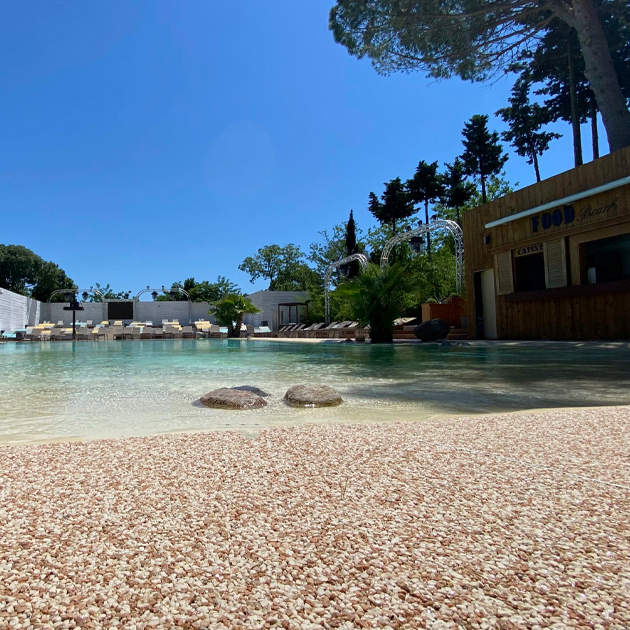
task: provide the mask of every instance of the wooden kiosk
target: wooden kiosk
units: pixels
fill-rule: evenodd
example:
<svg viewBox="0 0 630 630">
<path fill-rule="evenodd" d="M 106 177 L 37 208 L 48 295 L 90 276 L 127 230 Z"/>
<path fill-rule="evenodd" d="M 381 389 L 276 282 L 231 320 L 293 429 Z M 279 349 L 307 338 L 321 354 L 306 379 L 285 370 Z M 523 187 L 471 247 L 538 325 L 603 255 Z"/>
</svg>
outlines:
<svg viewBox="0 0 630 630">
<path fill-rule="evenodd" d="M 630 340 L 630 147 L 478 207 L 463 216 L 463 222 L 469 339 L 615 340 Z"/>
</svg>

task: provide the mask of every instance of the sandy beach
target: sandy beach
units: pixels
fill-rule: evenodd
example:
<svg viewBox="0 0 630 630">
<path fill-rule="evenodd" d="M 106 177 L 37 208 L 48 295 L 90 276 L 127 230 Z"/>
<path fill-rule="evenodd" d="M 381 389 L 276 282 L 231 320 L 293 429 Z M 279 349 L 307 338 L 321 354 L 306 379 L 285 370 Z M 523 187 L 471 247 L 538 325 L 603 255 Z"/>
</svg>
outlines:
<svg viewBox="0 0 630 630">
<path fill-rule="evenodd" d="M 434 420 L 420 423 L 286 427 L 265 429 L 255 441 L 234 431 L 0 448 L 0 628 L 359 628 L 497 628 L 503 630 L 547 628 L 630 628 L 630 407 L 615 407 Z"/>
</svg>

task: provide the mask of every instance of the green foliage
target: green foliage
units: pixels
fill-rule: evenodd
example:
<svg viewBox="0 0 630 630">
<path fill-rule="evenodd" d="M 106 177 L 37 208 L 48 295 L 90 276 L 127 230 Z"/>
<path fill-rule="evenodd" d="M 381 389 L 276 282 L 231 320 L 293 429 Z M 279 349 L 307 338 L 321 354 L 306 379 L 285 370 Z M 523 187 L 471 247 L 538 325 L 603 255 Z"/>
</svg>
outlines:
<svg viewBox="0 0 630 630">
<path fill-rule="evenodd" d="M 416 289 L 417 281 L 408 271 L 405 265 L 398 263 L 382 269 L 372 263 L 365 272 L 352 281 L 341 284 L 336 291 L 337 295 L 348 301 L 353 318 L 357 320 L 363 325 L 369 325 L 372 343 L 384 343 L 393 341 L 393 328 L 394 320 L 401 316 L 409 300 L 410 295 Z"/>
<path fill-rule="evenodd" d="M 304 262 L 305 255 L 298 246 L 291 244 L 282 247 L 274 244 L 261 247 L 255 256 L 245 258 L 239 267 L 240 270 L 249 274 L 252 283 L 261 278 L 269 280 L 269 290 L 301 290 L 311 279 L 308 266 Z"/>
<path fill-rule="evenodd" d="M 489 119 L 488 115 L 475 115 L 465 124 L 462 134 L 463 138 L 464 152 L 461 157 L 464 174 L 473 176 L 480 179 L 483 203 L 487 202 L 486 181 L 489 177 L 499 174 L 509 156 L 503 154 L 503 150 L 499 142 L 499 135 L 496 131 L 489 132 L 487 125 Z"/>
<path fill-rule="evenodd" d="M 465 180 L 463 162 L 458 158 L 451 164 L 446 163 L 446 170 L 442 176 L 443 189 L 440 198 L 441 208 L 449 210 L 448 214 L 440 214 L 439 210 L 437 214 L 439 218 L 454 220 L 460 223 L 460 219 L 461 211 L 471 199 L 475 193 L 476 189 L 472 183 Z"/>
<path fill-rule="evenodd" d="M 438 172 L 438 162 L 428 163 L 422 159 L 417 166 L 414 176 L 405 183 L 411 200 L 414 203 L 424 204 L 425 209 L 443 195 L 444 189 L 442 178 Z M 426 220 L 427 224 L 429 220 L 427 214 Z"/>
<path fill-rule="evenodd" d="M 496 114 L 509 124 L 509 130 L 502 132 L 501 137 L 506 141 L 511 143 L 518 155 L 527 158 L 527 163 L 534 166 L 537 182 L 541 181 L 538 159 L 548 148 L 551 140 L 561 137 L 558 133 L 541 131 L 542 127 L 550 122 L 548 109 L 530 101 L 529 96 L 531 82 L 525 77 L 521 77 L 514 85 L 509 100 L 510 106 L 498 110 Z"/>
<path fill-rule="evenodd" d="M 200 282 L 196 282 L 194 277 L 188 278 L 183 283 L 177 282 L 172 284 L 171 289 L 176 289 L 180 287 L 187 291 L 192 302 L 206 302 L 214 304 L 229 294 L 240 294 L 241 292 L 238 286 L 224 276 L 218 276 L 216 282 L 210 282 L 206 280 Z M 188 299 L 184 293 L 177 292 L 174 297 L 167 291 L 158 297 L 156 301 L 185 301 Z"/>
<path fill-rule="evenodd" d="M 29 249 L 20 245 L 6 245 L 0 244 L 0 287 L 19 294 L 32 297 L 41 301 L 47 301 L 52 292 L 59 289 L 71 289 L 75 283 L 54 263 L 45 261 Z M 64 299 L 61 295 L 59 299 Z"/>
<path fill-rule="evenodd" d="M 397 223 L 412 216 L 416 211 L 407 189 L 399 177 L 386 183 L 384 192 L 379 200 L 374 192 L 369 193 L 369 202 L 368 207 L 370 211 L 380 224 L 391 226 L 393 233 L 397 234 Z"/>
<path fill-rule="evenodd" d="M 331 234 L 326 229 L 317 233 L 321 236 L 321 242 L 311 243 L 309 247 L 310 252 L 308 256 L 308 260 L 314 263 L 317 275 L 323 280 L 326 269 L 330 264 L 347 256 L 346 229 L 347 224 L 341 223 L 333 226 Z M 357 241 L 357 248 L 359 252 L 365 251 L 365 244 L 362 238 L 362 230 L 355 225 L 355 233 Z"/>
<path fill-rule="evenodd" d="M 110 286 L 109 283 L 102 287 L 97 281 L 94 286 L 103 296 L 104 299 L 109 300 L 125 300 L 130 299 L 131 291 L 113 291 Z M 89 302 L 98 302 L 102 301 L 100 296 L 95 293 L 89 296 L 87 300 Z"/>
<path fill-rule="evenodd" d="M 239 337 L 244 314 L 254 314 L 260 311 L 247 297 L 240 294 L 233 293 L 225 296 L 212 308 L 207 313 L 214 315 L 216 320 L 219 324 L 228 328 L 228 337 Z"/>
<path fill-rule="evenodd" d="M 348 256 L 359 253 L 356 232 L 356 224 L 353 215 L 353 211 L 351 208 L 348 222 L 346 223 L 345 238 L 346 251 L 345 252 L 346 256 Z M 352 261 L 349 266 L 350 268 L 348 278 L 351 279 L 357 276 L 360 272 L 360 263 L 357 261 Z"/>
</svg>

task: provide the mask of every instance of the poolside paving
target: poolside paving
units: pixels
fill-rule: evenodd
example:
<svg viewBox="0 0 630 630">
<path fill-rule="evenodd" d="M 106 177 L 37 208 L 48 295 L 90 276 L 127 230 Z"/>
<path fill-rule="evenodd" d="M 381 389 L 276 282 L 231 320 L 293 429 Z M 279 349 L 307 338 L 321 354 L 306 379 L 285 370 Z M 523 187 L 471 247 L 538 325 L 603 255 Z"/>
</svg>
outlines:
<svg viewBox="0 0 630 630">
<path fill-rule="evenodd" d="M 629 629 L 630 625 L 630 408 L 617 407 L 450 419 L 429 422 L 356 425 L 319 425 L 266 429 L 253 441 L 234 431 L 0 448 L 0 628 L 380 628 L 463 628 L 511 630 L 545 628 Z"/>
</svg>

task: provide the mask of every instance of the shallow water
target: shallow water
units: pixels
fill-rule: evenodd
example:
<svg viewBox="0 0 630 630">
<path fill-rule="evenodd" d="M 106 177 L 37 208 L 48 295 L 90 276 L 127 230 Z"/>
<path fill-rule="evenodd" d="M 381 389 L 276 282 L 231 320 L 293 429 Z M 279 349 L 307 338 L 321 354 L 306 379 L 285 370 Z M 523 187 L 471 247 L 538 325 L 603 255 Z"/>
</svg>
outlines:
<svg viewBox="0 0 630 630">
<path fill-rule="evenodd" d="M 254 434 L 264 426 L 310 422 L 363 422 L 401 419 L 420 420 L 447 414 L 472 414 L 540 408 L 630 404 L 630 352 L 627 348 L 549 344 L 483 346 L 311 344 L 237 340 L 163 340 L 140 342 L 81 342 L 0 344 L 0 444 L 14 444 L 58 440 L 104 438 L 214 429 L 237 429 Z M 270 393 L 268 408 L 243 412 L 207 409 L 193 404 L 202 394 L 219 386 L 255 385 Z M 341 391 L 346 403 L 333 409 L 294 409 L 285 405 L 282 398 L 288 386 L 307 382 L 331 385 Z"/>
</svg>

